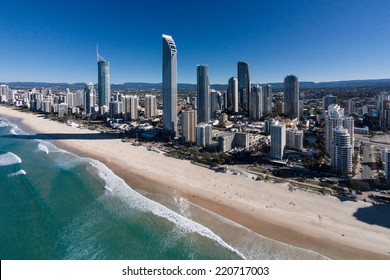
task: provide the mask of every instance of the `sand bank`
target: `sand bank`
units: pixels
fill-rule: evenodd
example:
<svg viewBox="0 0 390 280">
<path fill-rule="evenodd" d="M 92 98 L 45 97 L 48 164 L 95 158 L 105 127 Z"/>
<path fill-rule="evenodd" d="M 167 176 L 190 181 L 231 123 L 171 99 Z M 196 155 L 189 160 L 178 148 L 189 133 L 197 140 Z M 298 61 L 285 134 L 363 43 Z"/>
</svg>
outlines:
<svg viewBox="0 0 390 280">
<path fill-rule="evenodd" d="M 287 184 L 277 184 L 261 181 L 256 181 L 236 175 L 218 173 L 192 164 L 188 161 L 178 160 L 147 149 L 141 146 L 137 147 L 100 133 L 68 126 L 30 114 L 16 111 L 0 105 L 0 116 L 18 118 L 26 125 L 38 133 L 46 135 L 54 144 L 80 155 L 96 159 L 104 163 L 134 188 L 154 193 L 162 193 L 169 196 L 184 197 L 189 201 L 224 217 L 269 238 L 299 247 L 312 250 L 333 259 L 390 259 L 390 234 L 389 223 L 376 223 L 378 214 L 390 216 L 389 207 L 379 207 L 363 202 L 341 201 L 336 198 L 299 190 L 290 191 Z M 223 238 L 223 233 L 216 232 Z"/>
</svg>

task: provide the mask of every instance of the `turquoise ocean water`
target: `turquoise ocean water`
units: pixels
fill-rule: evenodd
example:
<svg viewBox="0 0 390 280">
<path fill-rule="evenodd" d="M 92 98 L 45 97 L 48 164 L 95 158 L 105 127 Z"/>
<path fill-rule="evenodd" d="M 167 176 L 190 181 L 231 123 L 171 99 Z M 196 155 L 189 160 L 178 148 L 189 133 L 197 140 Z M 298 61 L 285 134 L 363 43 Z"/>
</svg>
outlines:
<svg viewBox="0 0 390 280">
<path fill-rule="evenodd" d="M 180 199 L 174 203 L 168 202 L 163 204 L 171 204 L 173 211 L 156 201 L 168 201 L 168 199 L 151 194 L 142 195 L 131 188 L 102 163 L 91 159 L 82 158 L 61 149 L 48 142 L 35 139 L 17 127 L 17 120 L 0 119 L 0 259 L 200 259 L 320 259 L 324 257 L 314 252 L 297 248 L 262 237 L 246 229 L 219 218 L 212 220 L 204 220 L 210 215 Z M 217 227 L 228 237 L 228 230 L 234 228 L 231 232 L 239 234 L 242 238 L 238 239 L 233 234 L 227 243 L 206 227 L 192 220 L 201 220 L 204 225 Z"/>
</svg>

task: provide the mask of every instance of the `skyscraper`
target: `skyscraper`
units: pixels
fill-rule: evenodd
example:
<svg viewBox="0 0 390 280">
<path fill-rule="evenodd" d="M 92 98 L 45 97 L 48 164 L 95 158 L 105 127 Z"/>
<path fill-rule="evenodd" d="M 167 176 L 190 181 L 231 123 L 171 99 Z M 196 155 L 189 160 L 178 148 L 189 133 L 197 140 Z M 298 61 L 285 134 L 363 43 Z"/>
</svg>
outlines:
<svg viewBox="0 0 390 280">
<path fill-rule="evenodd" d="M 250 85 L 250 80 L 249 67 L 248 63 L 244 62 L 238 62 L 237 66 L 238 76 L 238 80 L 239 102 L 239 107 L 241 111 L 243 111 L 247 112 L 249 109 L 249 97 L 251 88 Z"/>
<path fill-rule="evenodd" d="M 162 78 L 163 88 L 162 92 L 163 96 L 163 128 L 166 134 L 176 136 L 177 132 L 177 51 L 176 46 L 172 37 L 168 35 L 162 34 L 162 53 L 163 58 L 162 69 Z"/>
<path fill-rule="evenodd" d="M 212 142 L 212 125 L 203 123 L 199 123 L 201 124 L 196 125 L 196 140 L 197 146 L 205 147 L 209 146 Z"/>
<path fill-rule="evenodd" d="M 198 65 L 197 68 L 197 122 L 200 123 L 209 123 L 210 119 L 210 114 L 211 110 L 210 105 L 210 89 L 208 73 L 208 66 L 206 65 Z"/>
<path fill-rule="evenodd" d="M 333 170 L 337 173 L 346 175 L 352 172 L 352 165 L 353 147 L 350 143 L 350 135 L 347 129 L 341 126 L 337 126 L 333 131 L 332 151 L 331 156 L 331 163 Z"/>
<path fill-rule="evenodd" d="M 98 106 L 100 107 L 105 106 L 109 106 L 109 105 L 111 98 L 110 72 L 109 61 L 105 60 L 102 56 L 100 56 L 97 49 L 97 54 L 98 76 Z"/>
<path fill-rule="evenodd" d="M 92 83 L 89 83 L 85 85 L 84 92 L 84 103 L 85 113 L 88 115 L 92 113 L 94 109 L 95 103 L 95 92 L 94 87 Z"/>
<path fill-rule="evenodd" d="M 258 86 L 254 86 L 250 94 L 249 105 L 249 115 L 250 119 L 255 121 L 260 120 L 263 114 L 262 110 L 263 108 L 262 103 L 263 99 L 262 92 L 262 87 Z"/>
<path fill-rule="evenodd" d="M 197 115 L 197 111 L 195 110 L 187 110 L 182 112 L 181 118 L 182 132 L 182 139 L 184 143 L 195 143 L 196 141 L 196 129 Z"/>
<path fill-rule="evenodd" d="M 263 95 L 263 113 L 266 114 L 271 114 L 272 112 L 272 86 L 270 85 L 265 85 L 262 87 Z"/>
<path fill-rule="evenodd" d="M 220 106 L 221 94 L 220 92 L 213 89 L 210 89 L 210 119 L 213 120 L 217 120 L 218 118 L 218 111 L 219 111 L 221 107 Z"/>
<path fill-rule="evenodd" d="M 331 155 L 332 151 L 331 150 L 333 138 L 333 131 L 336 127 L 341 126 L 347 129 L 349 133 L 350 144 L 353 146 L 354 142 L 354 119 L 351 117 L 344 117 L 344 109 L 338 105 L 334 104 L 328 107 L 328 114 L 325 119 L 325 146 L 327 154 Z"/>
<path fill-rule="evenodd" d="M 304 138 L 303 130 L 298 130 L 298 129 L 295 125 L 294 127 L 288 128 L 286 130 L 286 147 L 294 149 L 301 151 L 303 148 L 303 136 Z"/>
<path fill-rule="evenodd" d="M 134 95 L 126 95 L 124 99 L 124 106 L 125 118 L 128 120 L 137 120 L 138 118 L 138 111 L 139 101 L 139 97 Z"/>
<path fill-rule="evenodd" d="M 157 114 L 157 109 L 156 96 L 152 95 L 145 95 L 145 110 L 144 114 L 145 118 L 149 119 L 155 117 Z"/>
<path fill-rule="evenodd" d="M 290 75 L 285 77 L 284 82 L 284 114 L 291 117 L 292 118 L 299 118 L 299 84 L 298 79 L 295 75 Z"/>
<path fill-rule="evenodd" d="M 329 95 L 327 95 L 322 98 L 323 111 L 325 115 L 325 111 L 327 111 L 329 106 L 329 105 L 336 104 L 337 104 L 337 97 L 335 96 Z"/>
<path fill-rule="evenodd" d="M 238 113 L 239 109 L 238 87 L 238 82 L 237 78 L 233 77 L 231 77 L 228 82 L 227 99 L 227 105 L 226 105 L 228 110 L 234 113 Z"/>
<path fill-rule="evenodd" d="M 285 152 L 286 140 L 286 127 L 284 123 L 280 123 L 277 121 L 272 124 L 270 129 L 271 141 L 270 158 L 281 160 L 282 160 Z"/>
</svg>

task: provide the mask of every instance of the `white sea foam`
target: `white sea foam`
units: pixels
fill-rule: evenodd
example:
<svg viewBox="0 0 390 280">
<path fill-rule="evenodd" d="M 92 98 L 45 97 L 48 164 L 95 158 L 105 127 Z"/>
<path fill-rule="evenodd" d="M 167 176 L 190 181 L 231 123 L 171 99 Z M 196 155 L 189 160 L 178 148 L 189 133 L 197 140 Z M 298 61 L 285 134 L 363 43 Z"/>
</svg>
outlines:
<svg viewBox="0 0 390 280">
<path fill-rule="evenodd" d="M 20 163 L 22 162 L 21 158 L 16 155 L 15 154 L 11 152 L 8 152 L 4 154 L 0 154 L 0 166 L 4 166 L 11 165 L 15 164 Z"/>
<path fill-rule="evenodd" d="M 38 149 L 43 152 L 47 154 L 49 154 L 49 150 L 47 146 L 41 143 L 38 144 Z"/>
<path fill-rule="evenodd" d="M 19 170 L 19 171 L 12 173 L 8 174 L 8 177 L 11 177 L 21 175 L 26 175 L 26 171 L 24 170 Z"/>
<path fill-rule="evenodd" d="M 164 206 L 143 196 L 128 186 L 124 181 L 124 180 L 114 174 L 110 169 L 100 162 L 95 160 L 91 160 L 91 164 L 99 171 L 99 176 L 107 183 L 105 188 L 111 190 L 110 194 L 120 197 L 126 204 L 133 208 L 137 208 L 143 211 L 152 213 L 157 216 L 165 219 L 171 222 L 184 233 L 196 233 L 202 236 L 213 240 L 222 246 L 233 252 L 242 258 L 245 259 L 243 255 L 225 242 L 218 236 L 209 229 L 196 222 L 188 219 L 178 214 Z"/>
<path fill-rule="evenodd" d="M 6 123 L 4 121 L 0 120 L 0 128 L 5 127 L 7 127 L 10 126 Z"/>
</svg>

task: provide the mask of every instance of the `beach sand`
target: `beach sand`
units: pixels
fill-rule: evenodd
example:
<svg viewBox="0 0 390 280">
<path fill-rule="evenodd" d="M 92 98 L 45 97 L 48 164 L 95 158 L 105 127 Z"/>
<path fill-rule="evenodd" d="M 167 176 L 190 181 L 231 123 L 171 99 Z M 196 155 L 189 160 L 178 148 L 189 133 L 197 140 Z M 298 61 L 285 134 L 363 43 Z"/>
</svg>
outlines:
<svg viewBox="0 0 390 280">
<path fill-rule="evenodd" d="M 104 134 L 84 129 L 72 127 L 31 114 L 0 106 L 0 116 L 7 118 L 17 118 L 36 133 L 44 134 L 56 145 L 78 155 L 95 159 L 105 164 L 133 188 L 153 194 L 162 194 L 168 197 L 183 198 L 192 203 L 237 223 L 263 236 L 295 246 L 314 251 L 332 259 L 390 259 L 390 233 L 389 222 L 390 212 L 389 205 L 382 207 L 363 202 L 341 201 L 335 197 L 297 189 L 291 192 L 287 183 L 278 184 L 262 181 L 257 181 L 236 175 L 220 173 L 192 164 L 188 161 L 171 158 L 154 151 L 148 151 L 144 146 L 135 146 Z M 231 236 L 220 228 L 209 225 L 210 229 L 227 241 Z M 385 223 L 377 221 L 378 214 L 388 217 L 380 220 Z"/>
</svg>

